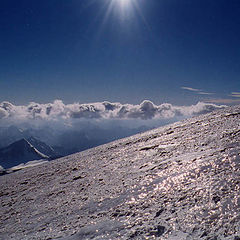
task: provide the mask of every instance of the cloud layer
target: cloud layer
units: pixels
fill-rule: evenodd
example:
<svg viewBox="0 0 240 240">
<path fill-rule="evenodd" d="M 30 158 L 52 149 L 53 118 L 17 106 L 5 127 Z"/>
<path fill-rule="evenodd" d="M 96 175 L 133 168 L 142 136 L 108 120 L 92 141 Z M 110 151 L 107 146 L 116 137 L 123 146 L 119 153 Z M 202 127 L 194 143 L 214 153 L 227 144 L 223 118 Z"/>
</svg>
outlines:
<svg viewBox="0 0 240 240">
<path fill-rule="evenodd" d="M 200 102 L 195 105 L 187 106 L 177 106 L 167 103 L 156 105 L 150 101 L 146 100 L 138 105 L 106 102 L 101 102 L 85 104 L 76 103 L 70 104 L 65 104 L 60 100 L 56 100 L 52 103 L 42 104 L 33 102 L 26 105 L 15 105 L 9 102 L 4 102 L 0 103 L 0 119 L 25 120 L 55 120 L 62 119 L 60 120 L 79 119 L 120 119 L 118 120 L 131 119 L 151 120 L 154 119 L 170 119 L 176 117 L 186 117 L 210 112 L 216 109 L 224 108 L 226 106 L 221 106 L 210 103 L 206 103 Z"/>
</svg>

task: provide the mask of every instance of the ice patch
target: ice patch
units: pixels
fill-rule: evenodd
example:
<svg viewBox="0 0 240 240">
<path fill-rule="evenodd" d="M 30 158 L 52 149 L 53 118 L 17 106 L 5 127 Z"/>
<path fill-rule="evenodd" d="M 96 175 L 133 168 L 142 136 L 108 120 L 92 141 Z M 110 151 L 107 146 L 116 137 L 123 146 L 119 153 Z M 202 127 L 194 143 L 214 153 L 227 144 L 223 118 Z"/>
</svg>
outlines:
<svg viewBox="0 0 240 240">
<path fill-rule="evenodd" d="M 48 161 L 44 159 L 45 160 L 38 160 L 30 161 L 24 164 L 25 163 L 20 164 L 9 169 L 8 169 L 7 173 L 8 171 L 9 173 L 15 171 L 16 171 L 27 168 L 37 166 L 48 162 L 50 161 Z"/>
</svg>

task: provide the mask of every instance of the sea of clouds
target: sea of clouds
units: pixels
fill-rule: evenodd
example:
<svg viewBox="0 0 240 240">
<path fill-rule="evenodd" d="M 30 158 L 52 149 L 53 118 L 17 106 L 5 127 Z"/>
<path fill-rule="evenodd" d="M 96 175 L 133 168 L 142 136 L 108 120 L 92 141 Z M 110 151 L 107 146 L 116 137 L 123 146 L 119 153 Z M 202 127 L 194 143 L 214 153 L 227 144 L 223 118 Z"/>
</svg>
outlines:
<svg viewBox="0 0 240 240">
<path fill-rule="evenodd" d="M 80 151 L 106 143 L 117 139 L 126 137 L 187 118 L 189 117 L 211 112 L 214 110 L 226 107 L 222 106 L 200 102 L 194 105 L 188 106 L 177 106 L 167 103 L 157 105 L 148 100 L 136 105 L 130 104 L 114 103 L 105 101 L 85 104 L 79 103 L 65 104 L 60 100 L 56 100 L 51 103 L 44 104 L 32 102 L 26 105 L 16 105 L 9 102 L 4 102 L 0 103 L 0 148 L 5 147 L 17 140 L 28 137 L 34 137 L 44 142 L 50 146 L 57 146 L 61 156 Z"/>
<path fill-rule="evenodd" d="M 189 106 L 177 106 L 167 103 L 156 105 L 152 102 L 148 100 L 145 100 L 138 105 L 129 104 L 113 103 L 105 101 L 104 102 L 100 102 L 84 104 L 79 103 L 65 104 L 60 100 L 56 100 L 51 103 L 44 104 L 32 102 L 27 105 L 15 105 L 9 102 L 3 101 L 5 102 L 0 103 L 0 120 L 16 121 L 15 120 L 19 121 L 38 120 L 57 121 L 59 120 L 64 121 L 80 119 L 89 120 L 93 119 L 98 120 L 106 120 L 110 119 L 121 120 L 134 120 L 132 119 L 145 120 L 170 119 L 182 117 L 184 118 L 210 112 L 214 110 L 224 108 L 224 105 L 217 105 L 209 103 L 199 102 L 197 104 Z"/>
</svg>

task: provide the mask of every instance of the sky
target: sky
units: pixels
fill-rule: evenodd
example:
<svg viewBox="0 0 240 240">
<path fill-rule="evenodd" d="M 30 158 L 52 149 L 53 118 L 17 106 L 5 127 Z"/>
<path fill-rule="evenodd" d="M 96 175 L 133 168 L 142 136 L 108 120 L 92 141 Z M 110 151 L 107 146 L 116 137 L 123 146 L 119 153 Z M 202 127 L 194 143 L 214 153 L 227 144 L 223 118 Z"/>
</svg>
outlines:
<svg viewBox="0 0 240 240">
<path fill-rule="evenodd" d="M 138 104 L 147 99 L 158 105 L 165 103 L 177 105 L 188 105 L 195 104 L 200 101 L 221 104 L 235 104 L 240 102 L 240 0 L 234 0 L 97 0 L 2 0 L 0 11 L 0 102 L 8 101 L 14 104 L 27 104 L 31 102 L 48 103 L 60 98 L 65 104 L 77 102 L 82 103 L 87 103 L 108 101 L 126 104 Z"/>
</svg>

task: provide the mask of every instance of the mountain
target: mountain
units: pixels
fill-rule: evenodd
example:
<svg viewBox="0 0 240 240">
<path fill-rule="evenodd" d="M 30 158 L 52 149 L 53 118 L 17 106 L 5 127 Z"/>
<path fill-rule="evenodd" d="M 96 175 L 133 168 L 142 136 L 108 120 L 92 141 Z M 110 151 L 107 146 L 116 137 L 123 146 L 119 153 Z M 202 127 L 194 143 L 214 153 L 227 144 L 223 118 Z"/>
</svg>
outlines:
<svg viewBox="0 0 240 240">
<path fill-rule="evenodd" d="M 62 128 L 58 127 L 55 130 L 54 126 L 39 126 L 36 128 L 26 125 L 19 127 L 15 126 L 5 127 L 0 127 L 0 148 L 3 148 L 19 140 L 24 138 L 28 140 L 33 146 L 46 155 L 51 156 L 52 160 L 60 156 L 65 156 L 71 154 L 104 144 L 120 138 L 126 137 L 140 132 L 145 131 L 150 129 L 150 127 L 142 126 L 138 128 L 131 127 L 133 128 L 118 126 L 113 126 L 110 124 L 107 126 L 98 126 L 90 123 L 85 126 L 79 126 Z"/>
<path fill-rule="evenodd" d="M 34 147 L 25 139 L 22 139 L 18 141 L 11 144 L 7 147 L 0 149 L 0 164 L 4 169 L 9 168 L 18 165 L 22 163 L 26 163 L 30 161 L 44 159 L 48 159 L 48 156 L 47 156 L 40 152 Z"/>
<path fill-rule="evenodd" d="M 156 239 L 185 240 L 189 239 L 214 240 L 240 240 L 240 106 L 234 106 L 208 114 L 182 121 L 81 152 L 34 167 L 6 175 L 0 176 L 0 196 L 1 200 L 0 211 L 0 239 L 59 239 L 63 240 L 96 239 Z"/>
<path fill-rule="evenodd" d="M 32 137 L 31 137 L 26 140 L 36 149 L 43 154 L 47 156 L 52 159 L 57 159 L 55 158 L 61 157 L 59 153 L 57 152 L 51 147 L 45 143 L 36 138 Z"/>
</svg>

